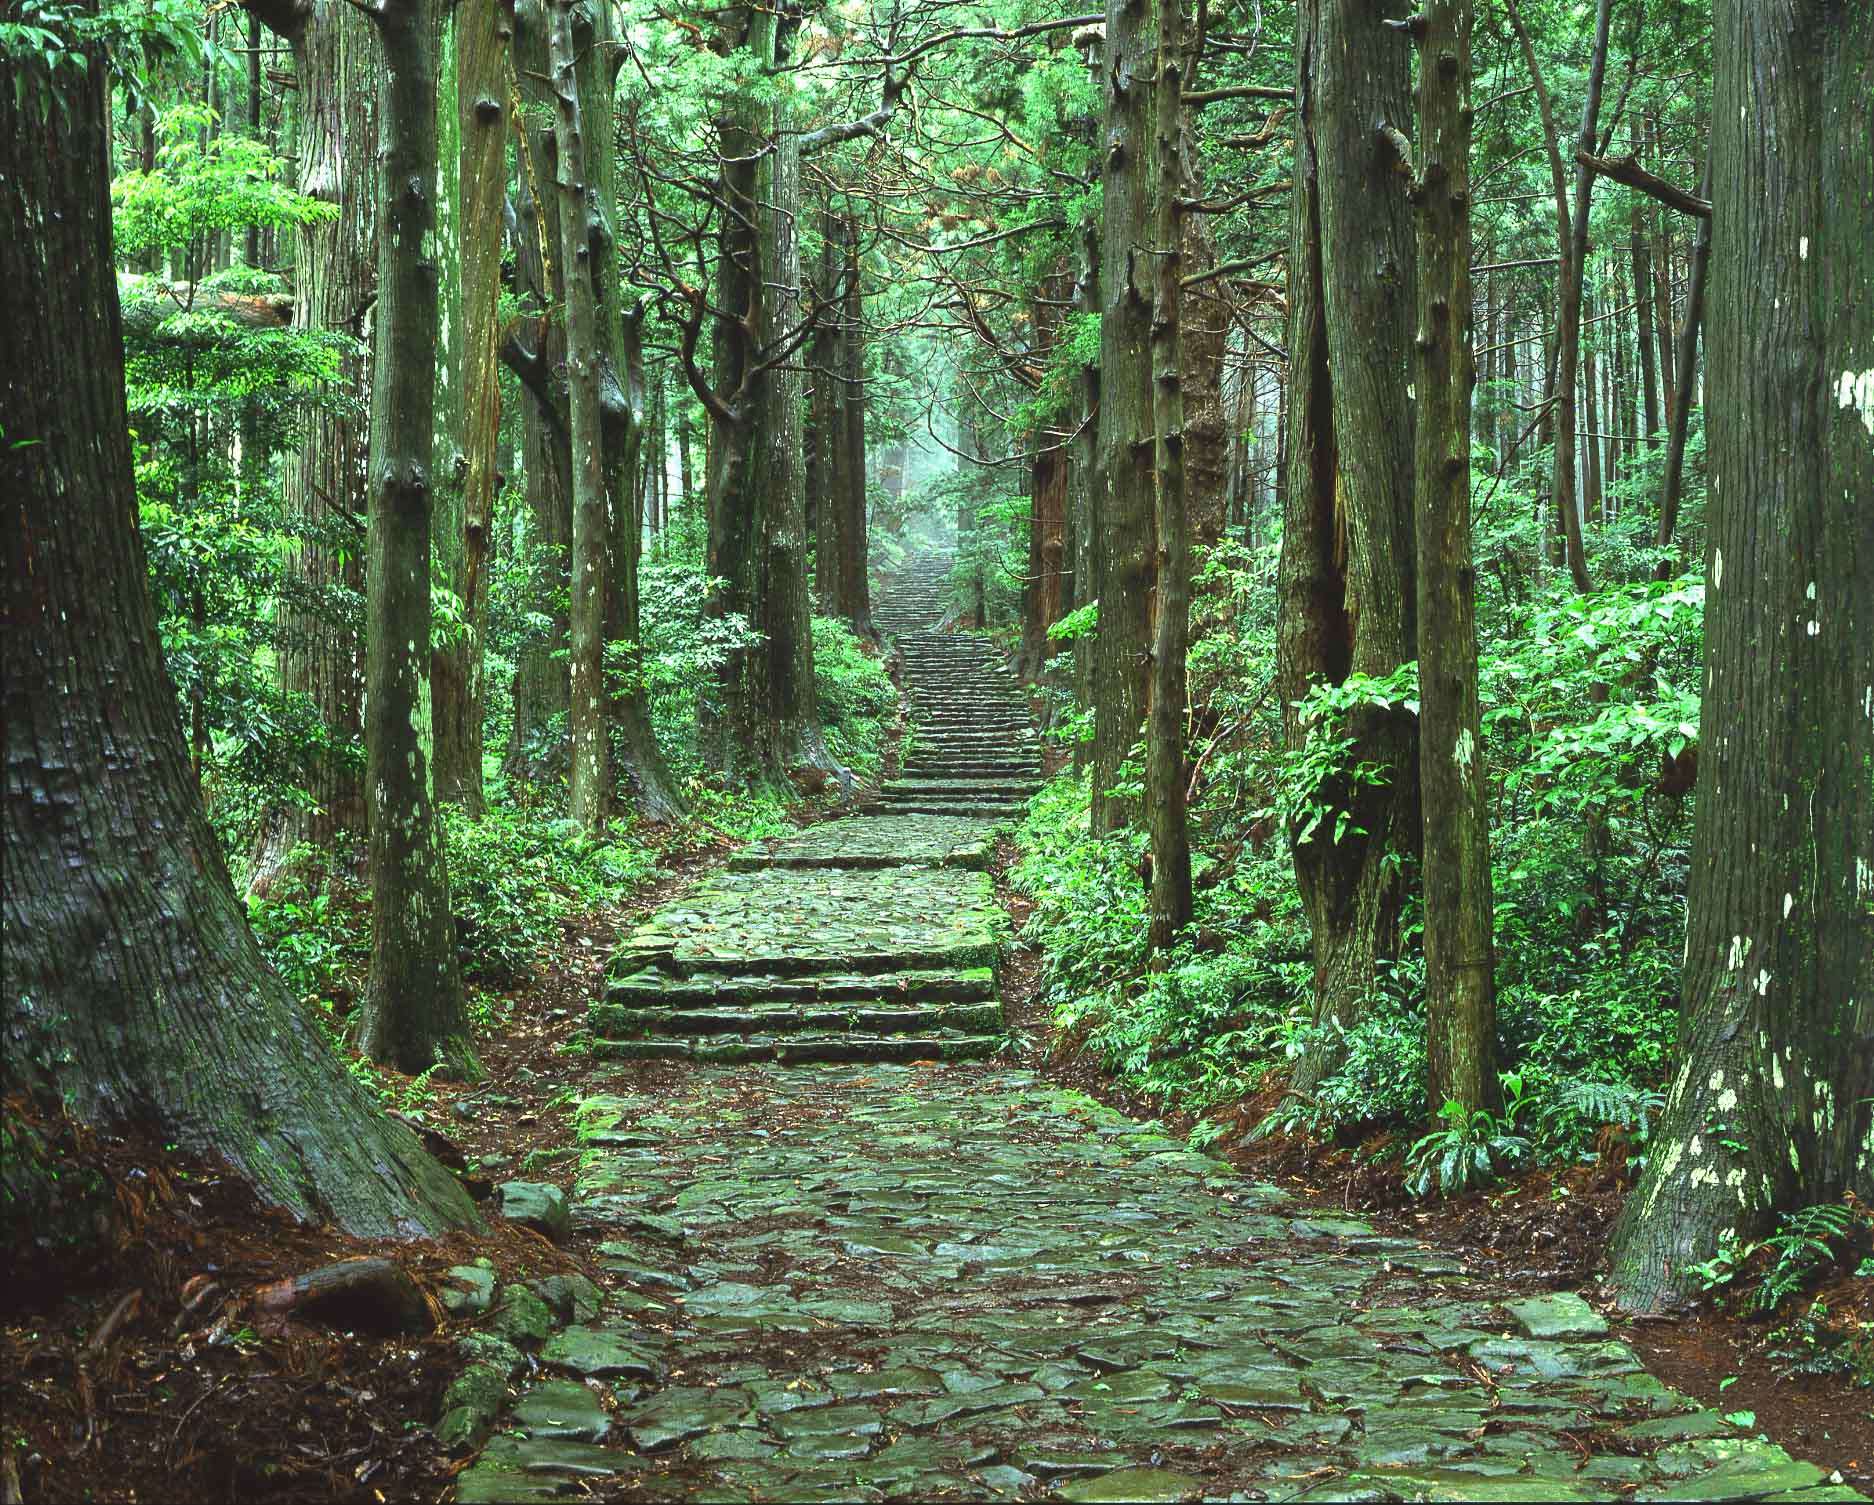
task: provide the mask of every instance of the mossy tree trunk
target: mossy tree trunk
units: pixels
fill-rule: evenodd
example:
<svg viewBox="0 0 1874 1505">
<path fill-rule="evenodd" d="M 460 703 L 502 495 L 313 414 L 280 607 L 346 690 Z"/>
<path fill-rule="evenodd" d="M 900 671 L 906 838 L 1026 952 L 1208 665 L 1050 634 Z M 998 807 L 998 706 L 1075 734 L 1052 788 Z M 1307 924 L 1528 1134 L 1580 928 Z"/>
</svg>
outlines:
<svg viewBox="0 0 1874 1505">
<path fill-rule="evenodd" d="M 308 697 L 325 724 L 327 740 L 304 776 L 310 803 L 283 800 L 265 812 L 252 861 L 250 891 L 264 895 L 308 853 L 328 857 L 347 841 L 355 843 L 354 859 L 362 859 L 367 825 L 362 756 L 364 682 L 362 633 L 369 424 L 350 403 L 312 405 L 303 416 L 283 473 L 284 506 L 298 540 L 287 560 L 277 615 L 279 673 L 283 691 Z M 337 217 L 299 226 L 294 248 L 294 329 L 342 332 L 356 341 L 341 358 L 336 387 L 345 393 L 369 390 L 377 261 L 377 85 L 382 53 L 374 28 L 347 0 L 252 0 L 251 10 L 293 49 L 299 191 L 338 208 Z"/>
<path fill-rule="evenodd" d="M 1383 677 L 1417 656 L 1410 319 L 1415 302 L 1410 211 L 1377 121 L 1406 119 L 1411 106 L 1408 40 L 1383 22 L 1406 14 L 1399 0 L 1304 0 L 1297 36 L 1297 146 L 1289 265 L 1290 371 L 1277 671 L 1288 744 L 1298 751 L 1312 734 L 1293 707 L 1316 683 L 1340 684 L 1351 674 Z M 1402 708 L 1369 706 L 1353 712 L 1342 735 L 1351 739 L 1343 776 L 1328 779 L 1313 796 L 1328 812 L 1304 841 L 1291 838 L 1297 880 L 1312 930 L 1315 1031 L 1290 1080 L 1297 1092 L 1307 1093 L 1341 1061 L 1340 1030 L 1356 1023 L 1371 998 L 1380 966 L 1398 954 L 1406 872 L 1420 841 L 1416 720 Z"/>
<path fill-rule="evenodd" d="M 1148 246 L 1155 27 L 1148 0 L 1108 0 L 1104 60 L 1105 125 L 1102 146 L 1101 380 L 1098 424 L 1099 604 L 1091 672 L 1094 716 L 1092 822 L 1096 834 L 1118 830 L 1136 820 L 1140 801 L 1111 793 L 1141 734 L 1146 708 L 1153 582 L 1153 402 L 1150 359 L 1153 260 Z"/>
<path fill-rule="evenodd" d="M 472 814 L 479 814 L 483 799 L 485 657 L 491 536 L 500 467 L 499 310 L 502 274 L 503 204 L 507 183 L 508 108 L 504 67 L 513 30 L 512 5 L 501 0 L 460 0 L 456 13 L 455 90 L 443 90 L 458 113 L 458 236 L 462 291 L 461 394 L 463 468 L 459 586 L 464 628 L 460 695 L 438 718 L 451 724 L 452 760 L 460 773 L 452 789 L 439 775 L 439 797 L 458 797 Z"/>
<path fill-rule="evenodd" d="M 1428 1023 L 1428 1101 L 1434 1111 L 1450 1099 L 1470 1110 L 1496 1107 L 1499 1097 L 1496 1075 L 1488 805 L 1480 721 L 1471 520 L 1471 402 L 1475 379 L 1471 318 L 1471 0 L 1425 0 L 1416 34 L 1419 50 L 1417 174 L 1411 181 L 1418 222 L 1416 385 L 1417 638 L 1420 669 L 1420 785 L 1423 822 L 1422 862 Z"/>
<path fill-rule="evenodd" d="M 430 552 L 433 493 L 432 471 L 439 284 L 434 217 L 437 148 L 435 0 L 383 0 L 371 13 L 383 41 L 377 327 L 379 352 L 373 388 L 367 614 L 366 778 L 372 804 L 369 879 L 373 902 L 371 965 L 360 1033 L 361 1047 L 373 1058 L 416 1073 L 438 1064 L 457 1077 L 477 1078 L 457 957 L 442 837 L 431 786 L 431 637 Z"/>
<path fill-rule="evenodd" d="M 1182 327 L 1183 236 L 1179 204 L 1186 188 L 1183 148 L 1183 75 L 1187 62 L 1183 41 L 1182 0 L 1158 0 L 1150 193 L 1153 264 L 1150 356 L 1155 461 L 1154 531 L 1157 552 L 1145 776 L 1145 805 L 1153 862 L 1150 898 L 1149 944 L 1166 949 L 1191 919 L 1193 899 L 1184 760 L 1190 585 L 1190 519 L 1186 495 Z"/>
<path fill-rule="evenodd" d="M 807 567 L 797 352 L 809 333 L 800 304 L 800 142 L 790 125 L 790 76 L 782 71 L 767 91 L 746 90 L 731 96 L 718 123 L 719 191 L 725 204 L 718 261 L 711 373 L 705 377 L 694 357 L 704 307 L 698 298 L 684 342 L 685 373 L 712 421 L 707 490 L 709 570 L 724 585 L 712 598 L 711 611 L 743 616 L 762 641 L 732 655 L 722 674 L 719 707 L 704 726 L 704 740 L 725 772 L 777 785 L 798 768 L 835 769 L 820 731 L 813 674 L 810 581 Z M 745 52 L 764 73 L 786 59 L 788 24 L 771 11 L 742 6 L 724 13 L 718 46 L 726 53 Z"/>
<path fill-rule="evenodd" d="M 1701 755 L 1682 995 L 1682 1055 L 1642 1176 L 1614 1232 L 1611 1279 L 1624 1305 L 1653 1310 L 1696 1294 L 1696 1269 L 1727 1237 L 1745 1241 L 1767 1231 L 1778 1213 L 1854 1194 L 1874 1201 L 1874 619 L 1874 154 L 1874 11 L 1806 0 L 1769 11 L 1747 0 L 1719 0 L 1714 48 L 1712 289 L 1707 331 L 1711 478 Z"/>
<path fill-rule="evenodd" d="M 6 497 L 5 716 L 5 1045 L 0 1072 L 6 1088 L 45 1096 L 95 1124 L 144 1126 L 195 1151 L 221 1155 L 270 1202 L 366 1236 L 419 1236 L 478 1222 L 462 1187 L 360 1088 L 260 955 L 191 779 L 174 688 L 163 663 L 135 510 L 108 195 L 105 70 L 95 58 L 84 71 L 61 71 L 57 106 L 44 73 L 24 65 L 0 93 L 0 309 L 14 352 L 0 390 L 0 488 Z"/>
<path fill-rule="evenodd" d="M 611 812 L 612 758 L 606 706 L 604 650 L 606 606 L 612 540 L 601 411 L 601 355 L 591 242 L 587 235 L 589 181 L 576 56 L 582 43 L 589 52 L 592 31 L 588 20 L 575 39 L 575 21 L 585 19 L 576 0 L 552 0 L 548 18 L 548 58 L 558 122 L 552 144 L 554 185 L 560 233 L 558 248 L 565 291 L 566 409 L 571 458 L 572 584 L 570 616 L 568 816 L 585 830 L 600 831 Z"/>
</svg>

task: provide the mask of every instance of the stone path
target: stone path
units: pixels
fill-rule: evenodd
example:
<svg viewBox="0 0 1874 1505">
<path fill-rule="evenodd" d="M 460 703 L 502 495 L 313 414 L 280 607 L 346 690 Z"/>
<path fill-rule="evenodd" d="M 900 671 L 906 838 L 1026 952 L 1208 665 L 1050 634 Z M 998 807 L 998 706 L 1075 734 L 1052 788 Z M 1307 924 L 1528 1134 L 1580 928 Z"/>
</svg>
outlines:
<svg viewBox="0 0 1874 1505">
<path fill-rule="evenodd" d="M 604 1288 L 542 1281 L 477 1292 L 487 1325 L 462 1339 L 486 1405 L 511 1381 L 525 1389 L 458 1488 L 460 1501 L 1013 1499 L 1118 1500 L 1826 1500 L 1858 1497 L 1658 1383 L 1578 1297 L 1502 1292 L 1468 1276 L 1457 1260 L 1288 1200 L 1160 1131 L 1008 1066 L 967 1059 L 1001 1043 L 991 964 L 1003 931 L 985 868 L 988 820 L 899 810 L 752 847 L 629 937 L 593 1018 L 603 1054 L 623 1058 L 571 1112 L 568 1153 L 578 1155 L 571 1224 L 594 1242 Z M 906 656 L 913 692 L 959 693 L 980 682 L 931 643 Z M 446 1405 L 475 1400 L 465 1378 Z M 949 808 L 989 808 L 974 791 Z"/>
</svg>

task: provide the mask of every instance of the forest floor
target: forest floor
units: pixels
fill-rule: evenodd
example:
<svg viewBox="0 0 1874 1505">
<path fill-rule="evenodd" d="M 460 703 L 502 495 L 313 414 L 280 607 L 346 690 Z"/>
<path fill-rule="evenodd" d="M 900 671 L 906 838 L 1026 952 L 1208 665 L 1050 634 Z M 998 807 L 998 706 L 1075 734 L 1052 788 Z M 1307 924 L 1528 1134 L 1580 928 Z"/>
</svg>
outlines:
<svg viewBox="0 0 1874 1505">
<path fill-rule="evenodd" d="M 1001 967 L 1005 1006 L 1025 1041 L 1019 1060 L 986 1065 L 718 1070 L 598 1061 L 582 1049 L 587 1010 L 617 936 L 722 858 L 704 856 L 628 906 L 568 930 L 561 960 L 519 995 L 483 1053 L 493 1087 L 438 1086 L 425 1114 L 491 1176 L 568 1148 L 573 1105 L 598 1096 L 632 1101 L 687 1126 L 655 1149 L 660 1196 L 724 1173 L 756 1133 L 787 1156 L 786 1183 L 819 1181 L 818 1200 L 797 1207 L 685 1209 L 686 1245 L 648 1247 L 673 1273 L 714 1261 L 739 1292 L 805 1274 L 797 1296 L 866 1322 L 743 1327 L 750 1309 L 717 1308 L 715 1332 L 693 1328 L 668 1287 L 606 1271 L 596 1229 L 559 1248 L 517 1224 L 420 1248 L 364 1245 L 269 1214 L 218 1171 L 131 1141 L 94 1144 L 129 1215 L 116 1256 L 84 1287 L 14 1309 L 0 1325 L 1 1484 L 8 1500 L 447 1499 L 462 1469 L 430 1436 L 463 1323 L 396 1338 L 299 1324 L 278 1335 L 257 1331 L 247 1298 L 259 1286 L 353 1253 L 390 1253 L 434 1289 L 449 1266 L 483 1256 L 511 1279 L 577 1271 L 666 1309 L 633 1314 L 669 1354 L 665 1386 L 632 1401 L 609 1392 L 612 1474 L 583 1477 L 593 1498 L 676 1498 L 722 1492 L 722 1465 L 742 1470 L 740 1495 L 773 1498 L 782 1481 L 760 1457 L 695 1459 L 694 1448 L 646 1448 L 641 1469 L 620 1446 L 658 1395 L 759 1418 L 762 1398 L 833 1400 L 799 1412 L 854 1431 L 875 1463 L 865 1477 L 887 1494 L 1043 1495 L 1106 1477 L 1114 1499 L 1182 1489 L 1229 1490 L 1349 1478 L 1341 1445 L 1353 1436 L 1398 1488 L 1419 1477 L 1443 1498 L 1614 1498 L 1653 1483 L 1679 1499 L 1755 1496 L 1757 1480 L 1662 1479 L 1642 1458 L 1660 1443 L 1637 1428 L 1687 1435 L 1666 1467 L 1717 1462 L 1746 1437 L 1713 1413 L 1756 1412 L 1755 1429 L 1865 1493 L 1874 1482 L 1874 1419 L 1868 1394 L 1838 1381 L 1779 1377 L 1762 1355 L 1763 1328 L 1706 1312 L 1669 1323 L 1612 1325 L 1655 1375 L 1712 1410 L 1683 1406 L 1592 1339 L 1548 1349 L 1582 1373 L 1527 1387 L 1513 1367 L 1546 1344 L 1523 1336 L 1503 1301 L 1590 1285 L 1618 1188 L 1581 1172 L 1531 1177 L 1499 1194 L 1416 1208 L 1347 1153 L 1292 1145 L 1228 1151 L 1235 1175 L 1162 1133 L 1147 1104 L 1121 1102 L 1035 1003 L 1036 959 L 1017 944 Z M 915 1269 L 827 1249 L 833 1228 L 906 1194 L 937 1224 Z M 834 1433 L 769 1429 L 757 1446 L 840 1453 Z M 525 1174 L 579 1191 L 580 1162 L 567 1158 Z M 1307 1354 L 1315 1395 L 1299 1405 L 1286 1351 Z M 1170 1351 L 1195 1341 L 1202 1364 L 1180 1370 Z M 1094 1474 L 1120 1457 L 1153 1473 Z M 1623 1391 L 1631 1416 L 1597 1410 Z M 878 1446 L 870 1425 L 906 1435 Z M 1489 1343 L 1481 1358 L 1446 1345 Z M 808 1470 L 853 1467 L 822 1456 Z"/>
<path fill-rule="evenodd" d="M 267 1499 L 310 1501 L 929 1497 L 1121 1500 L 1264 1494 L 1273 1499 L 1857 1499 L 1874 1485 L 1874 1402 L 1838 1379 L 1787 1378 L 1764 1357 L 1764 1328 L 1706 1312 L 1662 1323 L 1623 1323 L 1589 1304 L 1605 1229 L 1622 1189 L 1614 1168 L 1542 1173 L 1495 1192 L 1422 1207 L 1352 1149 L 1277 1143 L 1192 1153 L 1181 1123 L 1119 1098 L 1041 1007 L 1021 900 L 996 883 L 1017 935 L 997 971 L 1014 1048 L 991 1061 L 778 1065 L 606 1060 L 588 1028 L 614 950 L 655 912 L 695 919 L 693 891 L 729 854 L 692 855 L 633 903 L 569 926 L 556 960 L 514 998 L 484 1045 L 484 1085 L 431 1084 L 419 1116 L 460 1146 L 476 1178 L 556 1185 L 574 1214 L 558 1243 L 514 1222 L 418 1248 L 349 1241 L 260 1210 L 232 1179 L 146 1142 L 92 1141 L 74 1148 L 107 1171 L 120 1209 L 114 1253 L 80 1283 L 42 1294 L 17 1290 L 0 1327 L 0 1493 L 5 1501 Z M 448 1269 L 484 1260 L 505 1293 L 495 1307 L 398 1334 L 256 1319 L 259 1287 L 354 1254 L 389 1254 L 439 1298 L 452 1295 Z M 486 1447 L 451 1456 L 432 1434 L 446 1391 L 497 1330 L 527 1350 L 497 1389 L 501 1419 Z M 529 1289 L 563 1297 L 553 1333 L 519 1331 Z M 1865 1315 L 1870 1293 L 1843 1284 L 1824 1296 Z"/>
</svg>

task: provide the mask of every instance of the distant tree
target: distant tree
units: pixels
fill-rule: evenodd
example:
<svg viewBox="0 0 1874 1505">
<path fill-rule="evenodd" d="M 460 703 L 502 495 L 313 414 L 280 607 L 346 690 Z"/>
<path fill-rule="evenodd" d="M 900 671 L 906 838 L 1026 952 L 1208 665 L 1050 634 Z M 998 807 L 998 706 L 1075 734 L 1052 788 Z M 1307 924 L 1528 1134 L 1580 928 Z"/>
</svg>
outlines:
<svg viewBox="0 0 1874 1505">
<path fill-rule="evenodd" d="M 45 1095 L 96 1124 L 139 1124 L 196 1150 L 221 1155 L 269 1201 L 367 1236 L 432 1234 L 478 1221 L 466 1193 L 408 1132 L 379 1112 L 260 956 L 201 806 L 158 641 L 135 510 L 107 185 L 106 67 L 96 52 L 66 58 L 54 80 L 40 60 L 8 57 L 0 113 L 0 313 L 12 344 L 0 391 L 0 488 L 6 499 L 4 674 L 6 867 L 0 1077 L 7 1089 Z"/>
</svg>

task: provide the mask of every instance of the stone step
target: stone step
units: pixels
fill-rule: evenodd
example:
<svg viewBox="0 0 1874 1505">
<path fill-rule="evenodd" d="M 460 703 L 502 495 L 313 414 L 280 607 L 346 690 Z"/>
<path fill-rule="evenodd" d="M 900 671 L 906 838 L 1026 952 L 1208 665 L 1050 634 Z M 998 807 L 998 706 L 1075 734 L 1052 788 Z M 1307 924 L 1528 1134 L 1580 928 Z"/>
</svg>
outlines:
<svg viewBox="0 0 1874 1505">
<path fill-rule="evenodd" d="M 726 871 L 707 879 L 639 926 L 619 945 L 615 970 L 623 976 L 653 965 L 675 976 L 728 972 L 745 975 L 822 973 L 836 970 L 876 974 L 915 968 L 960 968 L 994 964 L 1001 941 L 1001 920 L 991 879 L 984 873 L 949 867 L 826 870 L 769 867 L 750 872 Z M 890 814 L 969 814 L 945 809 L 893 809 Z"/>
<path fill-rule="evenodd" d="M 1039 780 L 1039 769 L 1036 759 L 934 758 L 910 760 L 903 768 L 902 778 L 914 781 L 949 778 L 1021 778 Z"/>
<path fill-rule="evenodd" d="M 888 805 L 950 799 L 1026 801 L 1042 789 L 1042 781 L 1031 772 L 1026 775 L 1000 776 L 924 774 L 892 784 L 880 791 L 879 798 Z"/>
<path fill-rule="evenodd" d="M 652 967 L 607 980 L 604 1002 L 625 1007 L 657 1007 L 668 1010 L 721 1008 L 756 999 L 779 1003 L 848 1002 L 887 999 L 893 1004 L 964 1002 L 992 995 L 995 987 L 993 967 L 984 966 L 944 969 L 907 969 L 885 973 L 832 972 L 791 976 L 702 974 L 679 978 Z"/>
<path fill-rule="evenodd" d="M 595 1033 L 608 1039 L 679 1038 L 732 1034 L 790 1034 L 799 1032 L 898 1034 L 952 1030 L 964 1033 L 993 1032 L 1003 1028 L 1002 1006 L 993 1000 L 923 1007 L 892 1006 L 882 1002 L 840 1008 L 821 1005 L 764 1004 L 742 1008 L 677 1009 L 633 1007 L 608 1003 L 593 1006 L 590 1017 Z"/>
<path fill-rule="evenodd" d="M 983 1059 L 996 1053 L 1005 1042 L 1002 1034 L 969 1034 L 947 1031 L 916 1035 L 798 1035 L 780 1039 L 750 1038 L 731 1040 L 594 1040 L 593 1055 L 606 1060 L 685 1060 L 708 1064 L 735 1064 L 770 1061 L 785 1064 Z"/>
<path fill-rule="evenodd" d="M 874 817 L 849 817 L 813 826 L 794 836 L 752 843 L 730 858 L 731 871 L 751 871 L 772 867 L 803 868 L 877 868 L 919 866 L 959 867 L 980 870 L 988 866 L 989 842 L 975 822 L 909 816 L 887 822 Z"/>
<path fill-rule="evenodd" d="M 1013 800 L 1001 803 L 948 801 L 929 801 L 881 806 L 881 814 L 914 814 L 968 816 L 1001 822 L 1010 820 L 1022 814 L 1025 807 L 1025 801 Z"/>
</svg>

